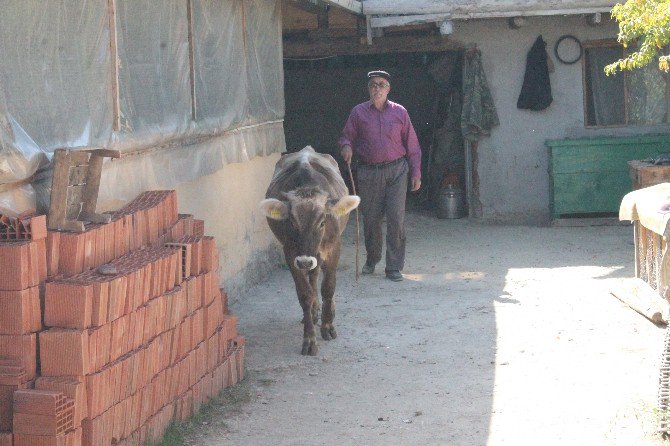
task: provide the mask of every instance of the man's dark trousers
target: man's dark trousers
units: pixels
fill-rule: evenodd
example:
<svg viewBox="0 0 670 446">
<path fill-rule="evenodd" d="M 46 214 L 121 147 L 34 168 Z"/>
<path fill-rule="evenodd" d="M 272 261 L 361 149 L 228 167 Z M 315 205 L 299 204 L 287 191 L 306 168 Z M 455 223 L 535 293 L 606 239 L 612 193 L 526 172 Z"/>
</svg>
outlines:
<svg viewBox="0 0 670 446">
<path fill-rule="evenodd" d="M 408 162 L 403 158 L 394 162 L 382 165 L 360 165 L 358 169 L 358 191 L 361 198 L 361 210 L 363 215 L 365 244 L 367 253 L 367 264 L 374 265 L 381 260 L 382 248 L 382 223 L 385 215 L 387 224 L 386 239 L 386 271 L 400 271 L 404 268 L 405 250 L 405 229 L 404 225 L 405 207 L 408 179 Z"/>
</svg>

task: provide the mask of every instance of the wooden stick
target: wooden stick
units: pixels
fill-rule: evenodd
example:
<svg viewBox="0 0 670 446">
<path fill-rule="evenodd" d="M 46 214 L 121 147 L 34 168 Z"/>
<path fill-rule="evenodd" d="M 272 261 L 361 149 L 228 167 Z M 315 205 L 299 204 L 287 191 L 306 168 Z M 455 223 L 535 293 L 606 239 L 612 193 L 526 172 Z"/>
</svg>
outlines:
<svg viewBox="0 0 670 446">
<path fill-rule="evenodd" d="M 116 19 L 116 0 L 108 0 L 107 4 L 109 17 L 110 45 L 111 68 L 112 110 L 112 131 L 120 131 L 121 127 L 120 95 L 119 76 L 118 43 Z"/>
<path fill-rule="evenodd" d="M 356 238 L 355 243 L 356 247 L 355 268 L 355 278 L 357 282 L 359 279 L 359 256 L 360 236 L 360 232 L 359 213 L 358 206 L 356 209 Z M 357 195 L 356 189 L 351 168 L 350 163 L 347 163 L 347 166 L 352 186 L 353 194 Z"/>
</svg>

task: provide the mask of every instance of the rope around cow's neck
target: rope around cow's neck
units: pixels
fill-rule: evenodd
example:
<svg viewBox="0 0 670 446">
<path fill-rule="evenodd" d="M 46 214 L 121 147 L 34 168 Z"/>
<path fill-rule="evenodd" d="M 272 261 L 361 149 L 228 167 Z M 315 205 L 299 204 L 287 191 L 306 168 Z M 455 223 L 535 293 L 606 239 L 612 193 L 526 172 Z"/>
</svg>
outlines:
<svg viewBox="0 0 670 446">
<path fill-rule="evenodd" d="M 356 234 L 355 245 L 356 249 L 355 264 L 355 278 L 357 282 L 359 279 L 359 241 L 360 237 L 359 222 L 359 211 L 357 206 L 356 211 Z M 351 168 L 350 162 L 347 162 L 348 171 L 350 178 L 351 183 L 354 196 L 357 195 L 356 188 Z"/>
</svg>

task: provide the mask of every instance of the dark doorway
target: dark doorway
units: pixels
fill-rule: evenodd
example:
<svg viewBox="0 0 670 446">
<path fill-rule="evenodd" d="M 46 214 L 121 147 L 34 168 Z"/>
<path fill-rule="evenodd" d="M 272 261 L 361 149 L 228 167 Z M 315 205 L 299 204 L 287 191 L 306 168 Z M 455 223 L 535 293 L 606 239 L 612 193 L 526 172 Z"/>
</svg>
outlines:
<svg viewBox="0 0 670 446">
<path fill-rule="evenodd" d="M 389 99 L 401 104 L 407 109 L 418 136 L 422 151 L 423 190 L 421 194 L 411 196 L 409 207 L 433 207 L 435 194 L 445 179 L 465 185 L 463 145 L 460 135 L 460 103 L 462 60 L 462 52 L 446 51 L 438 52 L 398 53 L 367 55 L 336 56 L 316 59 L 284 59 L 286 108 L 284 125 L 288 152 L 297 151 L 310 144 L 319 152 L 331 154 L 338 160 L 344 178 L 348 179 L 348 173 L 339 154 L 337 142 L 345 122 L 353 106 L 368 99 L 366 72 L 380 68 L 389 71 L 393 78 Z"/>
</svg>

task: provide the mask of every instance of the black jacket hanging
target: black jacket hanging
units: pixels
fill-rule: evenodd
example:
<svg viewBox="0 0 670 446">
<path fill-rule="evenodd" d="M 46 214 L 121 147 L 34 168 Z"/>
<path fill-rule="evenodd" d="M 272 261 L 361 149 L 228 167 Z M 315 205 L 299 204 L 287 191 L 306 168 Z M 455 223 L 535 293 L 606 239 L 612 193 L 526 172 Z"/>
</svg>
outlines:
<svg viewBox="0 0 670 446">
<path fill-rule="evenodd" d="M 522 88 L 517 103 L 517 108 L 538 111 L 546 109 L 550 105 L 553 100 L 551 90 L 547 60 L 546 43 L 540 34 L 527 55 L 526 68 Z"/>
</svg>

